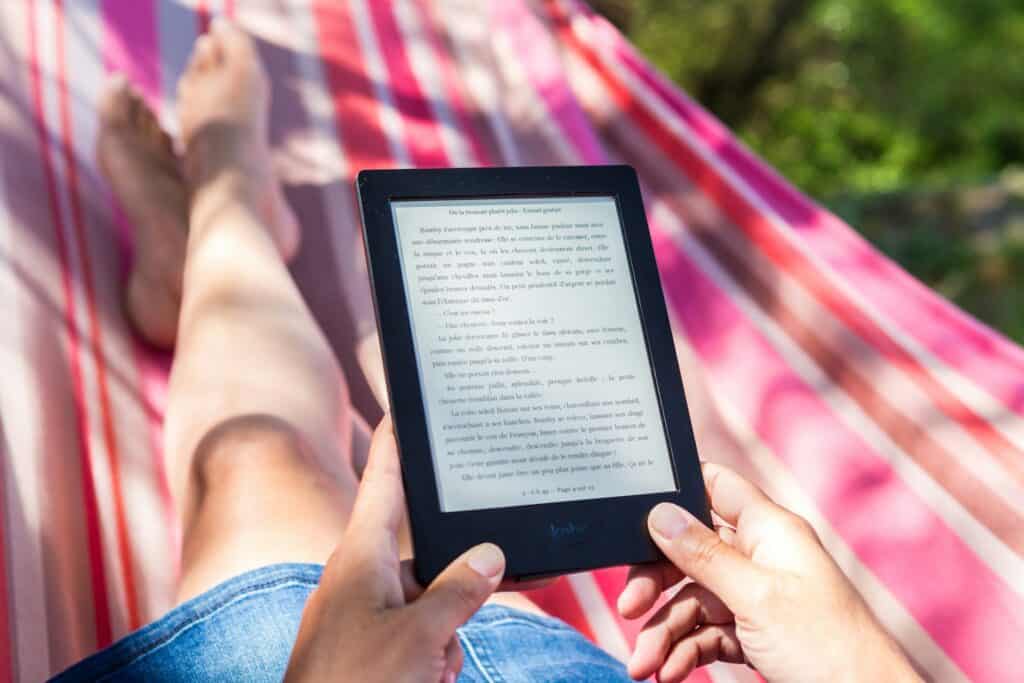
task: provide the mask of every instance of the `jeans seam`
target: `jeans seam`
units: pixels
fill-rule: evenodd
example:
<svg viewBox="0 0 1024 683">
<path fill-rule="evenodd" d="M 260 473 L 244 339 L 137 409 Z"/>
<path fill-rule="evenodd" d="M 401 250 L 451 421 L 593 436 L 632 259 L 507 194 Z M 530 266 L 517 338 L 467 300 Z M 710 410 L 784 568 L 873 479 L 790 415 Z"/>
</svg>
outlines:
<svg viewBox="0 0 1024 683">
<path fill-rule="evenodd" d="M 471 631 L 475 629 L 486 628 L 508 624 L 519 624 L 540 630 L 575 633 L 576 631 L 562 622 L 548 623 L 535 618 L 519 616 L 506 616 L 501 618 L 485 622 L 480 625 L 476 625 L 464 630 Z"/>
<path fill-rule="evenodd" d="M 504 680 L 491 660 L 486 647 L 481 643 L 474 643 L 470 637 L 465 633 L 459 633 L 458 637 L 464 649 L 477 666 L 479 670 L 488 683 L 502 683 Z"/>
<path fill-rule="evenodd" d="M 250 598 L 283 588 L 297 586 L 316 587 L 319 582 L 293 578 L 264 581 L 249 587 L 244 591 L 210 609 L 200 612 L 185 623 L 168 634 L 147 645 L 133 657 L 112 667 L 95 681 L 106 681 L 121 671 L 169 644 L 191 628 L 207 621 L 229 607 L 240 603 Z"/>
</svg>

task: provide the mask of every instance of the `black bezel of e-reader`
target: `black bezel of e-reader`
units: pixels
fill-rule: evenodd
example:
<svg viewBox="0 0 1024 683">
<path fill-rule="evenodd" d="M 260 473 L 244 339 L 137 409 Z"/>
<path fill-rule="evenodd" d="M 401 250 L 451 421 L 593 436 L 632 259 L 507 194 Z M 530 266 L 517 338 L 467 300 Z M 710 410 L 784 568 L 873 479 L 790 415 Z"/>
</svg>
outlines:
<svg viewBox="0 0 1024 683">
<path fill-rule="evenodd" d="M 383 170 L 360 171 L 356 182 L 393 424 L 399 451 L 413 539 L 416 577 L 425 585 L 455 558 L 477 543 L 488 541 L 500 545 L 507 558 L 506 580 L 523 580 L 609 566 L 653 562 L 661 556 L 646 531 L 646 515 L 658 502 L 669 501 L 685 507 L 710 526 L 710 519 L 698 456 L 637 177 L 630 166 L 586 166 Z M 403 200 L 572 197 L 585 196 L 613 196 L 618 210 L 678 490 L 661 493 L 444 513 L 441 509 L 405 291 L 391 202 Z"/>
</svg>

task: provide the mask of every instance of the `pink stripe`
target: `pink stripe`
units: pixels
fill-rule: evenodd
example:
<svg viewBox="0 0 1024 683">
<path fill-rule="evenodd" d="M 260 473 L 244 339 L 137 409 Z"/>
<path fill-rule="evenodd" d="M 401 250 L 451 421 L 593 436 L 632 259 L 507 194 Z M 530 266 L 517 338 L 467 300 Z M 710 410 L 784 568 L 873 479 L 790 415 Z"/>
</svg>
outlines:
<svg viewBox="0 0 1024 683">
<path fill-rule="evenodd" d="M 562 66 L 561 56 L 556 49 L 552 35 L 522 0 L 507 0 L 492 4 L 493 23 L 506 33 L 519 60 L 521 68 L 525 70 L 531 85 L 544 103 L 550 117 L 557 122 L 564 132 L 570 146 L 576 148 L 584 163 L 595 164 L 608 164 L 607 155 L 585 113 L 576 99 Z"/>
<path fill-rule="evenodd" d="M 151 0 L 137 0 L 129 4 L 116 0 L 104 0 L 101 7 L 104 26 L 102 53 L 107 73 L 123 73 L 155 111 L 159 111 L 162 97 L 161 60 L 155 2 Z M 165 465 L 162 432 L 171 355 L 152 350 L 133 335 L 132 352 L 149 429 L 149 445 L 153 470 L 157 483 L 165 521 L 170 534 L 169 542 L 170 556 L 175 564 L 174 575 L 178 574 L 180 531 Z M 108 197 L 115 223 L 121 259 L 121 280 L 128 278 L 134 254 L 134 228 L 111 193 Z"/>
<path fill-rule="evenodd" d="M 622 62 L 734 171 L 785 221 L 795 229 L 816 255 L 858 289 L 872 306 L 892 321 L 895 326 L 1019 414 L 1024 415 L 1024 351 L 938 296 L 876 250 L 848 226 L 829 212 L 820 208 L 744 147 L 716 120 L 696 103 L 677 90 L 650 66 L 620 34 L 602 18 L 594 16 L 593 25 L 601 38 L 596 42 L 613 47 L 615 58 Z"/>
<path fill-rule="evenodd" d="M 800 380 L 736 306 L 659 230 L 652 232 L 667 296 L 711 379 L 797 479 L 841 537 L 854 549 L 861 561 L 879 577 L 967 674 L 980 680 L 1007 680 L 1016 669 L 1016 658 L 999 643 L 1024 642 L 1024 600 L 993 573 L 899 477 L 871 447 L 837 419 L 811 386 Z M 823 453 L 830 458 L 823 468 Z"/>
<path fill-rule="evenodd" d="M 106 579 L 103 563 L 103 547 L 92 470 L 92 453 L 87 436 L 89 432 L 88 408 L 85 399 L 79 347 L 77 315 L 70 269 L 69 248 L 65 237 L 58 195 L 58 184 L 52 157 L 43 101 L 43 78 L 39 55 L 36 0 L 29 0 L 27 17 L 28 21 L 29 64 L 34 120 L 37 136 L 37 143 L 44 171 L 61 275 L 64 304 L 64 323 L 69 345 L 68 360 L 74 394 L 77 422 L 77 433 L 80 444 L 79 459 L 92 592 L 92 599 L 97 645 L 101 647 L 110 643 L 112 635 Z"/>
<path fill-rule="evenodd" d="M 9 452 L 1 418 L 0 420 L 0 683 L 12 683 L 14 679 L 14 632 L 11 627 L 10 612 L 12 608 L 8 593 L 10 583 L 12 579 L 7 561 L 8 549 L 6 488 L 7 484 L 5 464 L 11 461 L 13 454 Z"/>
<path fill-rule="evenodd" d="M 197 26 L 197 33 L 200 35 L 204 34 L 208 32 L 211 19 L 210 13 L 210 9 L 208 4 L 208 0 L 197 0 L 195 11 Z"/>
<path fill-rule="evenodd" d="M 561 65 L 561 57 L 556 52 L 550 35 L 521 2 L 511 1 L 497 4 L 495 10 L 495 21 L 507 34 L 531 85 L 540 96 L 550 116 L 559 126 L 584 163 L 597 164 L 608 163 L 608 158 L 585 114 L 575 98 Z M 632 648 L 643 621 L 628 621 L 620 618 L 616 607 L 617 597 L 623 581 L 624 568 L 593 572 L 594 577 L 617 625 Z M 687 679 L 693 681 L 710 681 L 708 674 L 701 669 Z"/>
<path fill-rule="evenodd" d="M 595 582 L 609 608 L 609 612 L 625 637 L 630 650 L 635 646 L 636 638 L 649 617 L 659 607 L 667 601 L 664 595 L 649 613 L 637 619 L 627 620 L 620 616 L 616 607 L 618 598 L 626 581 L 629 567 L 615 567 L 591 572 Z M 714 683 L 706 668 L 702 667 L 693 671 L 685 680 L 689 683 Z"/>
<path fill-rule="evenodd" d="M 95 367 L 100 417 L 110 476 L 118 559 L 121 567 L 125 602 L 130 628 L 141 626 L 133 567 L 133 556 L 121 482 L 121 453 L 111 405 L 102 329 L 96 301 L 95 284 L 84 211 L 78 179 L 79 163 L 74 150 L 74 126 L 72 121 L 66 57 L 65 20 L 65 8 L 63 0 L 55 0 L 54 5 L 57 37 L 58 91 L 62 141 L 71 215 L 71 224 L 77 236 L 81 281 L 84 286 L 87 318 L 91 340 L 90 355 Z"/>
<path fill-rule="evenodd" d="M 628 572 L 628 567 L 614 567 L 593 572 L 593 576 L 597 585 L 609 607 L 611 613 L 627 641 L 630 648 L 635 646 L 636 638 L 649 617 L 667 601 L 667 594 L 662 597 L 648 613 L 637 619 L 631 620 L 624 619 L 619 615 L 616 604 L 626 580 Z M 700 668 L 691 673 L 686 680 L 690 683 L 712 683 L 713 680 L 706 668 Z"/>
<path fill-rule="evenodd" d="M 892 363 L 910 375 L 933 400 L 937 408 L 974 436 L 1002 462 L 1010 474 L 1024 478 L 1024 454 L 988 421 L 963 403 L 958 396 L 929 373 L 919 360 L 898 344 L 872 319 L 814 265 L 808 256 L 783 236 L 783 230 L 773 223 L 742 195 L 734 184 L 719 173 L 646 107 L 593 49 L 579 40 L 575 33 L 565 30 L 565 39 L 590 66 L 608 88 L 608 93 L 623 114 L 640 127 L 699 189 L 717 204 L 750 238 L 754 244 L 784 270 L 791 273 L 852 330 L 868 341 Z"/>
<path fill-rule="evenodd" d="M 433 117 L 433 113 L 422 99 L 422 94 L 409 68 L 405 51 L 389 12 L 385 17 L 378 6 L 374 12 L 374 20 L 379 44 L 385 56 L 391 78 L 388 84 L 394 94 L 399 110 L 403 115 L 402 142 L 410 152 L 414 162 L 419 165 L 448 166 L 451 162 L 440 142 L 438 123 Z M 567 582 L 562 581 L 547 589 L 534 593 L 532 597 L 545 607 L 571 623 L 593 640 L 593 633 L 575 595 Z M 396 91 L 396 81 L 402 83 L 402 87 Z M 409 117 L 416 119 L 415 125 L 410 125 Z"/>
<path fill-rule="evenodd" d="M 454 116 L 456 128 L 468 142 L 471 148 L 473 161 L 480 165 L 489 165 L 493 163 L 486 146 L 481 138 L 475 131 L 463 94 L 461 80 L 456 68 L 452 52 L 443 45 L 441 34 L 444 27 L 439 25 L 437 18 L 429 5 L 429 0 L 419 0 L 418 5 L 426 35 L 435 60 L 438 65 L 447 103 Z"/>
<path fill-rule="evenodd" d="M 933 637 L 969 675 L 1004 681 L 1016 668 L 1007 651 L 998 650 L 998 643 L 1022 641 L 1021 598 L 995 575 L 913 492 L 907 490 L 888 464 L 853 433 L 837 422 L 813 389 L 796 377 L 729 299 L 694 266 L 668 238 L 656 230 L 652 232 L 666 293 L 712 379 L 721 386 L 763 439 L 788 466 L 839 533 L 857 553 L 861 560 L 896 594 Z M 829 476 L 822 476 L 820 453 L 830 453 Z M 923 582 L 921 576 L 933 576 L 943 571 L 941 580 Z M 879 517 L 890 521 L 887 527 L 878 526 Z"/>
<path fill-rule="evenodd" d="M 433 118 L 433 113 L 413 72 L 393 12 L 392 3 L 367 2 L 369 7 L 378 45 L 385 62 L 389 76 L 388 84 L 396 107 L 401 115 L 402 137 L 413 165 L 419 167 L 443 167 L 452 164 L 445 151 L 439 128 Z"/>
</svg>

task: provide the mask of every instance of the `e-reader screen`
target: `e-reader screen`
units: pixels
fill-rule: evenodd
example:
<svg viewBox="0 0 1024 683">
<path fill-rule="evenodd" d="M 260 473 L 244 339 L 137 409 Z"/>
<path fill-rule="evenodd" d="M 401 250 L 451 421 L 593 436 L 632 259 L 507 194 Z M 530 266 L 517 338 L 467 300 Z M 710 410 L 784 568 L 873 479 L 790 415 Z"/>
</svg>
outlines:
<svg viewBox="0 0 1024 683">
<path fill-rule="evenodd" d="M 677 489 L 617 206 L 612 195 L 528 198 L 393 200 L 391 205 L 441 509 L 451 512 L 667 492 Z"/>
</svg>

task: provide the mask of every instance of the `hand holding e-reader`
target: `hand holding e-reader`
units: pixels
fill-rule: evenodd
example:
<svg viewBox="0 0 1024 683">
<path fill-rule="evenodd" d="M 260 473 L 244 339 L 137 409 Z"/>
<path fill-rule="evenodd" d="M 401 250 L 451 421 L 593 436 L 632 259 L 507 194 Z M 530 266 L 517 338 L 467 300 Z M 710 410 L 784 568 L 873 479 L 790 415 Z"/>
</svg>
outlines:
<svg viewBox="0 0 1024 683">
<path fill-rule="evenodd" d="M 659 555 L 645 528 L 646 513 L 660 501 L 683 505 L 707 524 L 710 520 L 689 416 L 636 176 L 629 166 L 581 167 L 363 171 L 357 182 L 389 395 L 409 509 L 418 579 L 427 582 L 460 553 L 482 541 L 496 542 L 506 553 L 508 578 L 520 579 L 658 559 Z"/>
</svg>

